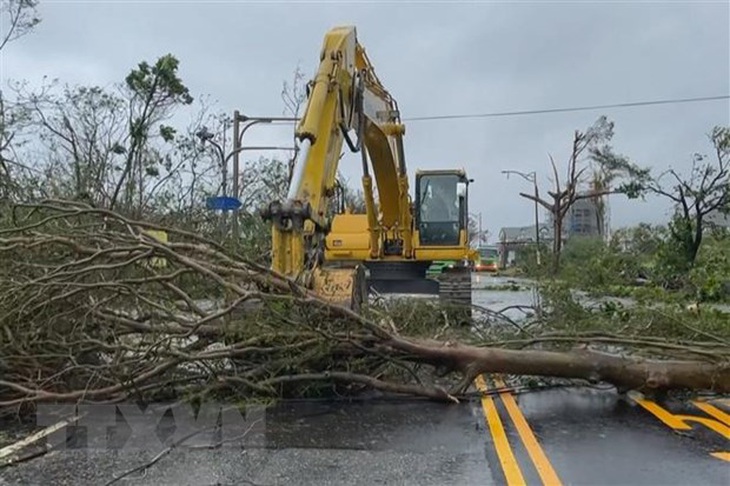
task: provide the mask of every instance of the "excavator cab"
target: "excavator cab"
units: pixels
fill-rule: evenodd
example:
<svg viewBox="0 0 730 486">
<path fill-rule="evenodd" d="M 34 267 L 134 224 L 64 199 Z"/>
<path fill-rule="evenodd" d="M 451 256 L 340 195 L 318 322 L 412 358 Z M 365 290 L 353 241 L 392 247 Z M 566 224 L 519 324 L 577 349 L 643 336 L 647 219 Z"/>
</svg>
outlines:
<svg viewBox="0 0 730 486">
<path fill-rule="evenodd" d="M 454 247 L 465 246 L 467 242 L 468 218 L 468 185 L 471 181 L 462 170 L 430 170 L 428 171 L 418 171 L 416 175 L 415 223 L 418 236 L 418 247 Z"/>
</svg>

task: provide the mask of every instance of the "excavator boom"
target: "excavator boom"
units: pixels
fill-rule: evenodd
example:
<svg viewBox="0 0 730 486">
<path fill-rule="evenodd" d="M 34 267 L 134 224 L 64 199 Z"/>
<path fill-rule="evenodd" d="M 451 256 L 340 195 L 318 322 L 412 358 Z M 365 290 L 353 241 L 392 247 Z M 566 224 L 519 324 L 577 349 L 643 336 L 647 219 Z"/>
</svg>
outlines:
<svg viewBox="0 0 730 486">
<path fill-rule="evenodd" d="M 306 108 L 296 130 L 296 136 L 302 143 L 302 152 L 296 163 L 286 202 L 272 201 L 264 215 L 273 221 L 273 266 L 276 271 L 291 275 L 313 270 L 320 263 L 324 250 L 324 236 L 331 228 L 330 203 L 335 193 L 337 172 L 344 142 L 351 150 L 361 154 L 371 256 L 375 258 L 381 253 L 381 238 L 384 229 L 398 228 L 400 240 L 410 243 L 411 214 L 402 138 L 404 134 L 396 103 L 378 79 L 364 49 L 357 41 L 355 26 L 333 28 L 324 38 L 318 70 L 310 83 Z M 371 162 L 379 197 L 376 211 L 368 157 Z M 408 244 L 406 255 L 412 251 Z"/>
<path fill-rule="evenodd" d="M 415 207 L 411 200 L 403 143 L 405 131 L 396 102 L 377 77 L 353 26 L 341 26 L 330 30 L 325 36 L 320 53 L 317 71 L 308 85 L 307 104 L 295 132 L 302 149 L 294 167 L 287 198 L 283 201 L 273 201 L 263 212 L 263 217 L 272 222 L 272 266 L 275 271 L 294 278 L 335 300 L 360 300 L 372 288 L 398 289 L 407 283 L 416 283 L 410 287 L 420 293 L 438 292 L 439 284 L 426 278 L 426 271 L 432 260 L 464 260 L 468 255 L 466 191 L 457 195 L 457 185 L 465 187 L 469 182 L 463 171 L 453 170 L 417 173 L 415 186 L 420 187 L 421 177 L 425 178 L 424 191 L 418 191 Z M 365 214 L 333 214 L 333 200 L 336 196 L 338 168 L 345 143 L 351 152 L 360 153 Z M 436 199 L 445 207 L 446 221 L 435 216 Z"/>
</svg>

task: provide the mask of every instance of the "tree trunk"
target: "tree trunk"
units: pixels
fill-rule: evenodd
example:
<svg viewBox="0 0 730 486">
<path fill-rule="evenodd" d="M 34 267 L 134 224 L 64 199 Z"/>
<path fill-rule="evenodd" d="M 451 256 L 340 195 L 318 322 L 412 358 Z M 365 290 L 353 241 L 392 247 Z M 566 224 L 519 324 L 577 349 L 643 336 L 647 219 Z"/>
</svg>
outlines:
<svg viewBox="0 0 730 486">
<path fill-rule="evenodd" d="M 567 352 L 489 348 L 432 341 L 416 341 L 396 339 L 389 345 L 413 355 L 415 361 L 423 361 L 440 366 L 444 366 L 464 372 L 469 383 L 480 373 L 498 373 L 583 379 L 593 382 L 608 382 L 623 390 L 654 391 L 677 389 L 709 390 L 720 393 L 730 392 L 730 367 L 721 363 L 717 364 L 703 361 L 658 360 L 612 355 L 583 348 Z"/>
<path fill-rule="evenodd" d="M 553 253 L 553 273 L 557 274 L 560 268 L 560 258 L 562 247 L 562 231 L 563 223 L 562 218 L 556 215 L 555 218 L 554 230 Z"/>
<path fill-rule="evenodd" d="M 5 290 L 1 326 L 8 339 L 0 340 L 0 350 L 6 371 L 0 379 L 0 415 L 20 405 L 42 401 L 117 400 L 160 396 L 155 392 L 177 390 L 187 394 L 204 393 L 228 381 L 235 396 L 282 396 L 276 384 L 322 380 L 358 383 L 386 390 L 450 400 L 464 392 L 478 374 L 487 373 L 584 379 L 593 382 L 608 382 L 623 390 L 657 391 L 687 389 L 730 393 L 730 350 L 725 332 L 711 342 L 693 341 L 684 345 L 662 337 L 589 333 L 535 336 L 500 346 L 523 345 L 523 349 L 454 343 L 455 336 L 437 323 L 444 341 L 402 337 L 394 321 L 377 315 L 377 321 L 338 305 L 267 268 L 228 253 L 217 243 L 207 241 L 195 233 L 156 226 L 118 216 L 111 211 L 55 201 L 31 208 L 37 221 L 5 230 L 0 247 L 0 290 Z M 403 332 L 429 332 L 414 310 L 409 314 L 392 314 Z M 535 343 L 586 343 L 584 348 L 562 351 L 526 349 Z M 451 393 L 436 387 L 437 378 L 428 384 L 429 366 L 435 379 L 450 371 L 458 376 Z M 141 230 L 165 229 L 170 236 L 168 243 L 142 237 Z M 626 348 L 622 355 L 609 355 L 590 348 L 608 343 Z M 166 267 L 147 270 L 150 251 L 166 259 Z M 652 360 L 625 354 L 638 347 L 658 354 Z M 203 291 L 215 305 L 209 310 L 193 296 Z M 660 360 L 668 356 L 692 356 L 691 360 Z M 78 362 L 85 353 L 100 361 Z M 217 380 L 211 384 L 210 370 L 215 370 Z M 423 309 L 430 318 L 434 309 Z"/>
<path fill-rule="evenodd" d="M 701 214 L 697 214 L 696 223 L 694 237 L 690 241 L 688 259 L 689 267 L 693 266 L 700 248 L 702 242 L 703 236 L 703 219 Z"/>
</svg>

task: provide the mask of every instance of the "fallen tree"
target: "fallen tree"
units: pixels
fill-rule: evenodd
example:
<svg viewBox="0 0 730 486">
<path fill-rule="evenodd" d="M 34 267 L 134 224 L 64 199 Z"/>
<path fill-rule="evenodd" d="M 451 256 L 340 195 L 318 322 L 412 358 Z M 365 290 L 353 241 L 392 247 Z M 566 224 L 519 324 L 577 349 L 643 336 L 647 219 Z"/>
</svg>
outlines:
<svg viewBox="0 0 730 486">
<path fill-rule="evenodd" d="M 0 238 L 0 408 L 16 413 L 39 401 L 117 402 L 132 399 L 302 396 L 336 391 L 346 393 L 368 388 L 451 401 L 464 397 L 476 375 L 487 372 L 582 379 L 591 382 L 608 382 L 622 389 L 655 390 L 690 389 L 730 392 L 730 343 L 726 335 L 711 334 L 702 339 L 650 337 L 641 332 L 631 335 L 601 331 L 562 333 L 547 329 L 527 330 L 517 325 L 476 318 L 473 329 L 449 325 L 448 315 L 426 305 L 386 310 L 375 306 L 360 314 L 327 302 L 291 280 L 244 259 L 195 234 L 128 219 L 110 211 L 65 201 L 47 201 L 32 205 L 17 205 L 4 210 Z M 170 240 L 161 242 L 151 232 L 165 230 Z"/>
</svg>

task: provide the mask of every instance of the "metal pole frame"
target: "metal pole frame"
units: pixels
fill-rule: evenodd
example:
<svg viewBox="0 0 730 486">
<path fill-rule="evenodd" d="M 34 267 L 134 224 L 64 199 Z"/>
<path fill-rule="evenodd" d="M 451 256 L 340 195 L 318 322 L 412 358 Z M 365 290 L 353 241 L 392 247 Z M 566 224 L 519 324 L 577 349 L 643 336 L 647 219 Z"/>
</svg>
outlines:
<svg viewBox="0 0 730 486">
<path fill-rule="evenodd" d="M 252 117 L 241 114 L 239 110 L 235 110 L 233 116 L 233 127 L 234 131 L 233 150 L 229 157 L 233 156 L 233 195 L 236 199 L 240 199 L 240 159 L 239 155 L 242 151 L 249 150 L 296 150 L 296 147 L 291 148 L 287 147 L 243 147 L 243 137 L 248 129 L 254 125 L 264 123 L 271 124 L 277 122 L 294 122 L 298 120 L 297 118 L 285 117 Z M 232 233 L 234 245 L 238 246 L 239 240 L 239 217 L 236 211 L 232 219 Z M 243 122 L 243 128 L 240 127 Z"/>
</svg>

